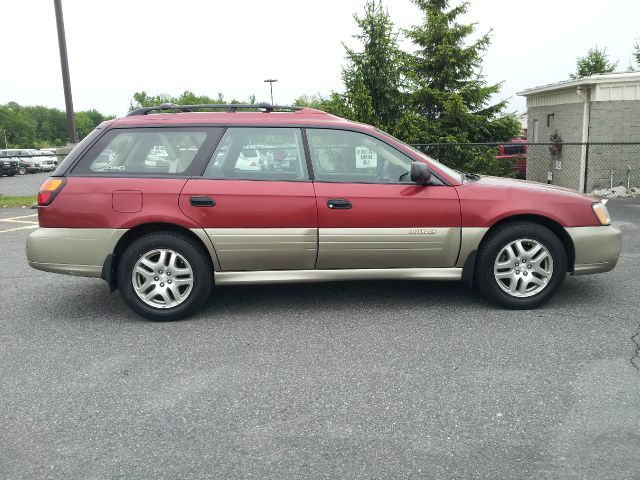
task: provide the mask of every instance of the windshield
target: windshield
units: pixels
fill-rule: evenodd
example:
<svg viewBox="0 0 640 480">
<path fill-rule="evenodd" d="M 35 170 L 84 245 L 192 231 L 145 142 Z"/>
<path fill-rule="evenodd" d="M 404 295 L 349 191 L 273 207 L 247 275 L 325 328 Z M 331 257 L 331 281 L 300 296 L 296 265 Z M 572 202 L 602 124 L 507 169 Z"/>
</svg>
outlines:
<svg viewBox="0 0 640 480">
<path fill-rule="evenodd" d="M 391 138 L 396 141 L 400 143 L 410 149 L 422 158 L 426 160 L 430 163 L 434 163 L 437 168 L 453 178 L 462 181 L 462 173 L 459 171 L 454 169 L 447 166 L 435 159 L 427 155 L 423 152 L 412 146 L 402 141 L 391 135 L 376 128 L 375 130 L 380 133 Z"/>
</svg>

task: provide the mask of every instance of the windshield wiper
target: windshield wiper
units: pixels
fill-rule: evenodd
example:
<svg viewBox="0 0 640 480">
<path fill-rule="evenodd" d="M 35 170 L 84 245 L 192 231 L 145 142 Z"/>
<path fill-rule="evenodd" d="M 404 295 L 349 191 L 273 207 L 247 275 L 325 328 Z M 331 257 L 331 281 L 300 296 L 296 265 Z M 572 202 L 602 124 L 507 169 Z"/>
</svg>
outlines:
<svg viewBox="0 0 640 480">
<path fill-rule="evenodd" d="M 480 179 L 481 177 L 481 176 L 475 173 L 464 172 L 463 175 L 464 178 L 469 180 L 476 181 Z"/>
<path fill-rule="evenodd" d="M 401 174 L 399 178 L 399 181 L 403 181 L 403 178 L 408 175 L 409 175 L 410 172 L 406 172 L 402 174 Z"/>
</svg>

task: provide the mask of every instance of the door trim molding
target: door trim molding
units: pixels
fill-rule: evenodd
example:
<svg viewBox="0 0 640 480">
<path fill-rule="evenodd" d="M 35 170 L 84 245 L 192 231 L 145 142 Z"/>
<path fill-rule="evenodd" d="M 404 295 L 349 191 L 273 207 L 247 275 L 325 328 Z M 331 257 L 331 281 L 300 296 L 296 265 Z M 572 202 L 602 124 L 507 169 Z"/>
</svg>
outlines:
<svg viewBox="0 0 640 480">
<path fill-rule="evenodd" d="M 392 268 L 388 269 L 351 269 L 329 270 L 293 270 L 257 271 L 215 272 L 215 285 L 262 284 L 326 282 L 337 281 L 370 280 L 428 280 L 459 281 L 462 277 L 463 268 Z"/>
</svg>

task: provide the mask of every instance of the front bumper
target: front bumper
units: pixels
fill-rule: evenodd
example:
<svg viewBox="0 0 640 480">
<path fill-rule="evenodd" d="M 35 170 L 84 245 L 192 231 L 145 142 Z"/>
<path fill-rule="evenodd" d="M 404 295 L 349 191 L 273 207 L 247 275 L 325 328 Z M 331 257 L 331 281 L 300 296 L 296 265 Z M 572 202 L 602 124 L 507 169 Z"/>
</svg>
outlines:
<svg viewBox="0 0 640 480">
<path fill-rule="evenodd" d="M 617 226 L 610 225 L 608 226 L 584 227 L 574 227 L 565 229 L 573 241 L 575 252 L 575 259 L 573 275 L 582 275 L 606 272 L 614 269 L 616 265 L 621 251 L 622 243 L 622 236 L 621 231 Z"/>
<path fill-rule="evenodd" d="M 112 253 L 117 243 L 127 230 L 123 229 L 56 228 L 38 228 L 31 233 L 27 239 L 26 250 L 28 263 L 33 268 L 44 271 L 72 275 L 100 278 L 104 262 L 108 255 Z"/>
</svg>

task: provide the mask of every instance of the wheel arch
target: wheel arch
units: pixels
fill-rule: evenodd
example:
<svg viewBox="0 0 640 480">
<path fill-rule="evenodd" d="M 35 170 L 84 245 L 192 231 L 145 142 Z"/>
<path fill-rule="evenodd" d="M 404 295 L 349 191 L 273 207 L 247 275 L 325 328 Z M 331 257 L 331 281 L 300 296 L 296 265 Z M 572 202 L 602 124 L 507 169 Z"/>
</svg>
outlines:
<svg viewBox="0 0 640 480">
<path fill-rule="evenodd" d="M 527 221 L 545 226 L 555 234 L 561 242 L 567 255 L 567 269 L 569 273 L 573 273 L 575 262 L 575 248 L 572 239 L 562 225 L 553 219 L 541 215 L 531 214 L 518 214 L 502 218 L 491 225 L 481 238 L 476 249 L 470 252 L 464 262 L 462 279 L 464 284 L 469 287 L 473 286 L 475 275 L 477 251 L 489 237 L 490 233 L 506 224 L 522 221 Z"/>
<path fill-rule="evenodd" d="M 117 280 L 117 269 L 121 255 L 132 242 L 144 235 L 159 232 L 172 232 L 180 234 L 193 240 L 208 253 L 208 257 L 214 272 L 219 270 L 219 266 L 216 254 L 213 245 L 204 231 L 186 228 L 172 223 L 154 222 L 137 225 L 130 229 L 119 239 L 114 248 L 113 253 L 108 256 L 104 263 L 102 271 L 102 277 L 108 284 L 111 291 L 118 289 Z"/>
<path fill-rule="evenodd" d="M 521 214 L 503 218 L 492 225 L 483 237 L 481 244 L 487 237 L 489 233 L 506 224 L 521 221 L 527 221 L 545 226 L 555 234 L 561 242 L 567 255 L 567 260 L 568 272 L 573 272 L 575 261 L 575 248 L 571 238 L 563 226 L 555 220 L 545 216 L 533 214 Z"/>
</svg>

